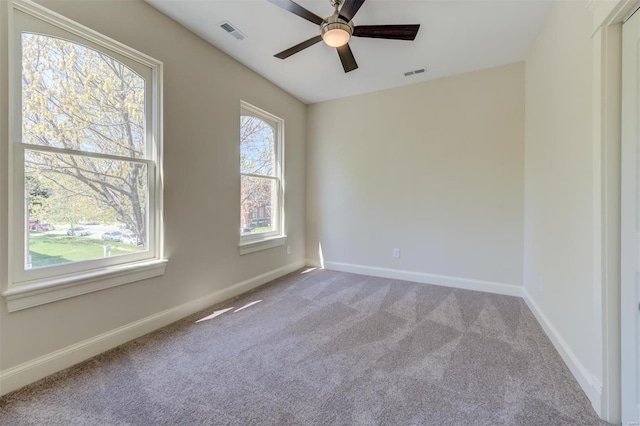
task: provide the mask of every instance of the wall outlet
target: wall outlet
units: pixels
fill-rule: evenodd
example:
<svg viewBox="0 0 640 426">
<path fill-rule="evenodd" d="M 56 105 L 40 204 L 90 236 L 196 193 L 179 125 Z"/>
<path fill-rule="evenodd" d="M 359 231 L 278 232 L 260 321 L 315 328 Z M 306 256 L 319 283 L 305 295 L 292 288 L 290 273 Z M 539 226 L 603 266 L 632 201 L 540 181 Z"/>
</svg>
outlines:
<svg viewBox="0 0 640 426">
<path fill-rule="evenodd" d="M 400 249 L 398 248 L 393 248 L 392 251 L 392 257 L 395 258 L 400 258 Z"/>
<path fill-rule="evenodd" d="M 291 254 L 291 247 L 292 246 L 288 245 L 287 244 L 286 249 L 287 254 Z"/>
<path fill-rule="evenodd" d="M 539 275 L 538 286 L 540 291 L 543 291 L 544 289 L 544 277 L 541 275 Z"/>
</svg>

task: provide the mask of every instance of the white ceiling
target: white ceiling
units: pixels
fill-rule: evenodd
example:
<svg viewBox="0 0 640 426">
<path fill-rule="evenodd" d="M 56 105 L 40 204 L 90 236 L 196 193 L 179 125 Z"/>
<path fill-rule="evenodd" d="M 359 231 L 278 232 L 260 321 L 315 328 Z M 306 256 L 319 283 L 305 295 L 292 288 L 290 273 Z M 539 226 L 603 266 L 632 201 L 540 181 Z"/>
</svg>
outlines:
<svg viewBox="0 0 640 426">
<path fill-rule="evenodd" d="M 274 54 L 319 34 L 318 26 L 278 7 L 266 0 L 145 0 L 151 5 L 180 23 L 201 37 L 304 102 L 311 103 L 374 91 L 524 60 L 547 15 L 551 2 L 544 0 L 367 0 L 353 19 L 354 25 L 403 24 L 421 24 L 415 42 L 352 37 L 350 44 L 359 68 L 345 75 L 336 50 L 321 42 L 284 60 L 273 58 Z M 321 17 L 327 17 L 334 11 L 327 0 L 301 0 L 296 2 Z M 248 37 L 240 41 L 218 26 L 224 21 L 228 21 Z M 426 67 L 427 73 L 408 77 L 403 76 L 405 72 Z"/>
</svg>

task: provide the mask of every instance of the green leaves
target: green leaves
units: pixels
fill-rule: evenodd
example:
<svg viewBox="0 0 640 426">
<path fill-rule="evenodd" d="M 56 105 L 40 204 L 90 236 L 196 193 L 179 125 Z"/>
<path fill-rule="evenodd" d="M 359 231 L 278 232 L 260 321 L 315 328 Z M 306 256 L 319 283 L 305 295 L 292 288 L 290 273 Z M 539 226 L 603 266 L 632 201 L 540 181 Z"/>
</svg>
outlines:
<svg viewBox="0 0 640 426">
<path fill-rule="evenodd" d="M 22 61 L 23 77 L 23 142 L 28 143 L 138 158 L 145 158 L 144 115 L 145 111 L 144 96 L 145 87 L 144 79 L 127 67 L 109 56 L 76 43 L 48 36 L 24 33 L 22 37 L 23 53 Z"/>
<path fill-rule="evenodd" d="M 126 160 L 146 158 L 145 80 L 126 65 L 103 53 L 80 44 L 51 36 L 29 33 L 22 33 L 22 142 L 35 146 L 25 152 L 25 171 L 30 182 L 45 186 L 49 196 L 45 198 L 36 191 L 29 191 L 29 217 L 49 215 L 49 220 L 57 220 L 73 223 L 100 218 L 123 222 L 145 242 L 146 238 L 147 169 L 145 164 Z M 38 152 L 38 146 L 62 149 L 67 151 Z M 109 154 L 122 160 L 97 158 L 91 154 Z M 86 154 L 73 154 L 69 150 Z"/>
</svg>

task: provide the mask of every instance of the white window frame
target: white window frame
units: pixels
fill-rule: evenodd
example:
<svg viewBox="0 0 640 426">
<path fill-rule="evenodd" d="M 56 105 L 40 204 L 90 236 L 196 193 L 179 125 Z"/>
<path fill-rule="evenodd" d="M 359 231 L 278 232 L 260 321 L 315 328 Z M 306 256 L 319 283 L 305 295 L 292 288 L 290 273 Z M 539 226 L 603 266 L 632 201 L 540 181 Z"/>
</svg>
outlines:
<svg viewBox="0 0 640 426">
<path fill-rule="evenodd" d="M 240 244 L 239 249 L 241 255 L 255 252 L 275 247 L 282 246 L 286 243 L 284 205 L 285 201 L 284 182 L 284 120 L 270 113 L 241 100 L 240 116 L 251 116 L 257 118 L 266 122 L 274 128 L 275 134 L 274 146 L 275 152 L 275 176 L 277 201 L 275 206 L 272 206 L 272 221 L 275 225 L 274 231 L 257 234 L 240 235 Z M 245 176 L 254 176 L 240 172 L 240 177 Z M 265 178 L 272 178 L 267 176 L 255 175 L 255 176 Z"/>
<path fill-rule="evenodd" d="M 7 45 L 1 46 L 8 51 L 9 100 L 8 165 L 9 170 L 8 259 L 8 286 L 2 293 L 11 312 L 75 296 L 164 274 L 166 261 L 163 254 L 162 197 L 162 78 L 163 63 L 85 27 L 32 2 L 20 0 L 15 0 L 0 6 L 5 7 L 9 34 Z M 123 63 L 143 77 L 145 81 L 146 124 L 147 128 L 146 140 L 147 146 L 145 158 L 132 161 L 146 164 L 148 180 L 147 208 L 148 232 L 148 250 L 139 253 L 31 269 L 25 268 L 25 257 L 28 249 L 25 242 L 26 228 L 24 174 L 24 151 L 33 147 L 22 143 L 21 108 L 22 95 L 21 76 L 21 32 L 30 32 L 64 39 L 104 53 Z M 38 145 L 38 150 L 74 154 L 80 152 L 52 149 Z M 96 154 L 91 156 L 129 161 L 131 159 Z"/>
</svg>

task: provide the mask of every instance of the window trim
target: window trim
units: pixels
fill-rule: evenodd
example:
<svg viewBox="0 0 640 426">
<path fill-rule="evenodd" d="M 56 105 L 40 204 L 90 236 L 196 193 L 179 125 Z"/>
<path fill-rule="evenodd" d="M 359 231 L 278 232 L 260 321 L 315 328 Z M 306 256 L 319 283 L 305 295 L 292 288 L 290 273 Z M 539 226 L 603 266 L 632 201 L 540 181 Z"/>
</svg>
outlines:
<svg viewBox="0 0 640 426">
<path fill-rule="evenodd" d="M 155 59 L 30 1 L 14 0 L 0 6 L 5 8 L 0 26 L 7 24 L 8 36 L 0 50 L 7 49 L 8 65 L 8 105 L 9 113 L 7 134 L 8 154 L 6 158 L 9 179 L 8 186 L 8 217 L 5 223 L 7 236 L 7 284 L 1 295 L 7 299 L 8 308 L 10 312 L 157 276 L 164 275 L 166 261 L 163 250 L 163 148 L 162 97 L 163 63 Z M 18 194 L 25 185 L 15 181 L 17 176 L 24 176 L 24 160 L 16 159 L 29 147 L 21 144 L 21 128 L 16 128 L 20 113 L 15 107 L 21 98 L 20 74 L 16 75 L 16 62 L 22 62 L 15 47 L 17 32 L 14 14 L 15 10 L 54 28 L 47 35 L 59 37 L 58 29 L 73 36 L 63 38 L 106 53 L 125 64 L 135 71 L 145 68 L 149 105 L 150 110 L 147 114 L 147 154 L 145 158 L 149 180 L 149 207 L 147 212 L 149 224 L 149 240 L 155 242 L 143 256 L 126 256 L 124 261 L 96 262 L 87 260 L 89 267 L 72 271 L 62 265 L 58 268 L 42 268 L 50 273 L 25 274 L 23 254 L 14 254 L 17 239 L 25 237 L 23 226 L 13 226 L 24 222 L 24 205 L 19 205 Z M 128 61 L 136 63 L 133 68 Z M 22 261 L 22 267 L 17 266 Z"/>
<path fill-rule="evenodd" d="M 1 294 L 6 298 L 9 312 L 13 312 L 32 307 L 113 287 L 141 280 L 163 275 L 167 261 L 163 259 L 159 260 L 154 259 L 150 261 L 137 262 L 115 265 L 111 267 L 92 270 L 67 276 L 60 276 L 11 287 Z"/>
<path fill-rule="evenodd" d="M 285 184 L 284 179 L 285 139 L 284 141 L 285 124 L 284 120 L 245 101 L 241 100 L 240 117 L 245 116 L 252 116 L 268 123 L 274 127 L 275 133 L 275 177 L 265 176 L 257 176 L 263 178 L 269 178 L 274 179 L 277 183 L 277 208 L 275 209 L 276 223 L 277 227 L 274 231 L 251 235 L 240 235 L 239 248 L 240 255 L 242 255 L 284 245 L 286 241 L 285 224 Z M 252 175 L 240 172 L 240 177 L 245 176 L 250 176 Z M 273 216 L 274 210 L 271 211 Z"/>
</svg>

